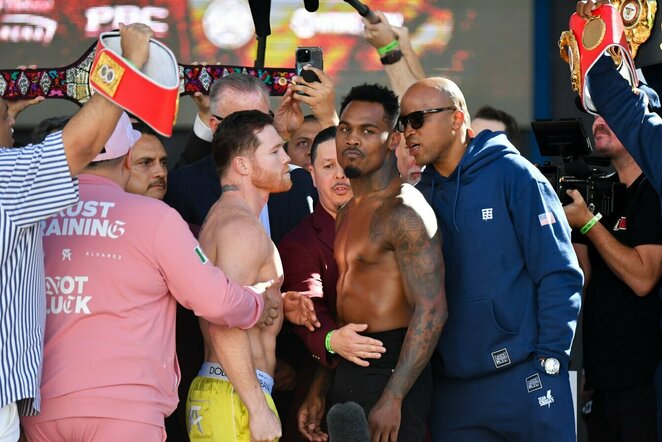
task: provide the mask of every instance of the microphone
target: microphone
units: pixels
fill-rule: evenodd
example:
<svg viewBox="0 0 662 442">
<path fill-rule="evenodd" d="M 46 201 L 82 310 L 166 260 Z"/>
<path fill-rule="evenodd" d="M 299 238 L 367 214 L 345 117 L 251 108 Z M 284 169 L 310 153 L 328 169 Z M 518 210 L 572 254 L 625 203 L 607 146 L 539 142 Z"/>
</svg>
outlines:
<svg viewBox="0 0 662 442">
<path fill-rule="evenodd" d="M 368 423 L 364 412 L 361 406 L 354 402 L 347 402 L 345 403 L 339 403 L 332 406 L 327 415 L 327 423 L 329 434 L 329 442 L 370 442 L 370 437 Z"/>
<path fill-rule="evenodd" d="M 368 6 L 364 4 L 359 0 L 343 0 L 357 10 L 360 15 L 368 20 L 371 24 L 375 24 L 380 22 L 379 18 Z"/>
<path fill-rule="evenodd" d="M 270 21 L 271 0 L 249 0 L 249 5 L 253 19 L 256 33 L 257 36 L 264 38 L 271 34 Z"/>
<path fill-rule="evenodd" d="M 314 12 L 318 10 L 319 6 L 319 0 L 304 0 L 304 5 L 305 9 L 309 12 Z"/>
</svg>

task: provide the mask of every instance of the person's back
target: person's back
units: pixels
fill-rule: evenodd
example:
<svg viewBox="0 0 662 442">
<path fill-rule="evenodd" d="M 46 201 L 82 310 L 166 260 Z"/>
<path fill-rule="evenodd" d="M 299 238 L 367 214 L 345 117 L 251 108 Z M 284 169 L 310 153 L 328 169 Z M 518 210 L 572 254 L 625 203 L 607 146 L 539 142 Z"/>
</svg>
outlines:
<svg viewBox="0 0 662 442">
<path fill-rule="evenodd" d="M 140 134 L 131 129 L 128 116 L 124 114 L 104 149 L 84 170 L 79 179 L 80 201 L 43 222 L 47 300 L 41 415 L 23 418 L 22 423 L 29 439 L 36 441 L 114 441 L 120 431 L 131 436 L 132 440 L 163 440 L 164 420 L 176 407 L 179 370 L 175 353 L 175 314 L 177 301 L 209 321 L 227 326 L 252 327 L 260 318 L 260 295 L 241 289 L 228 281 L 221 271 L 209 264 L 186 224 L 175 211 L 156 199 L 124 192 L 129 176 L 130 149 Z"/>
<path fill-rule="evenodd" d="M 52 400 L 45 402 L 40 420 L 68 416 L 70 411 L 84 414 L 87 409 L 94 417 L 101 407 L 105 416 L 125 419 L 129 413 L 124 399 L 129 395 L 156 404 L 158 409 L 133 407 L 130 414 L 162 426 L 163 417 L 173 411 L 178 399 L 174 387 L 178 381 L 178 369 L 174 351 L 174 315 L 177 301 L 170 294 L 166 280 L 161 272 L 160 261 L 181 259 L 170 252 L 179 238 L 168 235 L 178 223 L 182 229 L 187 226 L 172 208 L 155 199 L 126 193 L 115 183 L 103 177 L 85 174 L 80 176 L 80 202 L 45 222 L 43 231 L 46 254 L 47 325 L 42 395 Z M 67 382 L 63 383 L 58 373 L 67 372 Z M 75 401 L 65 395 L 74 395 L 79 399 Z M 58 397 L 66 397 L 62 403 L 57 402 Z M 195 280 L 189 288 L 194 291 Z"/>
</svg>

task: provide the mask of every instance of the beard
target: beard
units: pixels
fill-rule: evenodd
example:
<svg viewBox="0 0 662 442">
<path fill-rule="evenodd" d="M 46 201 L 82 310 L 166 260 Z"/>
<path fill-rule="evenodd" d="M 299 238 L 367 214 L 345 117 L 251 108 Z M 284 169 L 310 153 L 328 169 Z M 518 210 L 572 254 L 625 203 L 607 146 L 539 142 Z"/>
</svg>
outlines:
<svg viewBox="0 0 662 442">
<path fill-rule="evenodd" d="M 359 177 L 362 175 L 362 171 L 358 168 L 355 166 L 350 165 L 345 167 L 344 168 L 344 172 L 346 177 L 350 179 L 354 179 Z"/>
<path fill-rule="evenodd" d="M 278 193 L 287 191 L 292 187 L 292 182 L 289 176 L 282 173 L 281 171 L 277 172 L 272 172 L 265 169 L 256 164 L 253 165 L 254 171 L 251 180 L 252 184 L 256 187 L 267 191 L 270 193 Z"/>
</svg>

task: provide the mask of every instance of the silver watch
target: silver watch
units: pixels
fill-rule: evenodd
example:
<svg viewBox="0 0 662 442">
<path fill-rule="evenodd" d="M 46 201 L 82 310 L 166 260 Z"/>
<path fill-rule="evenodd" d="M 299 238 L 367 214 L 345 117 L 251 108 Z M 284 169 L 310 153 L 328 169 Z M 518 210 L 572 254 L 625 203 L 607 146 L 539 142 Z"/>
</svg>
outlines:
<svg viewBox="0 0 662 442">
<path fill-rule="evenodd" d="M 560 369 L 560 362 L 555 358 L 539 358 L 540 363 L 546 374 L 551 375 L 555 375 L 559 373 Z"/>
</svg>

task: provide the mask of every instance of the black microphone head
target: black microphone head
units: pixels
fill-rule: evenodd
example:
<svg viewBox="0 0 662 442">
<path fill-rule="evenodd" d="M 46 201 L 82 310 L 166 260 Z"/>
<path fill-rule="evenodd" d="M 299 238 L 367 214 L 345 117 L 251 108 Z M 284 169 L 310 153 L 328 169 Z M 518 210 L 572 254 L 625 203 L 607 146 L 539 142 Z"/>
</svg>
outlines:
<svg viewBox="0 0 662 442">
<path fill-rule="evenodd" d="M 315 12 L 318 10 L 319 6 L 319 0 L 304 0 L 304 5 L 305 9 L 309 12 Z"/>
<path fill-rule="evenodd" d="M 332 406 L 327 415 L 327 423 L 330 442 L 369 442 L 370 438 L 369 429 L 366 416 L 361 406 L 354 402 L 348 402 L 344 403 L 339 403 Z"/>
<path fill-rule="evenodd" d="M 249 0 L 249 5 L 254 23 L 256 35 L 260 37 L 265 37 L 271 34 L 270 21 L 271 0 Z"/>
</svg>

